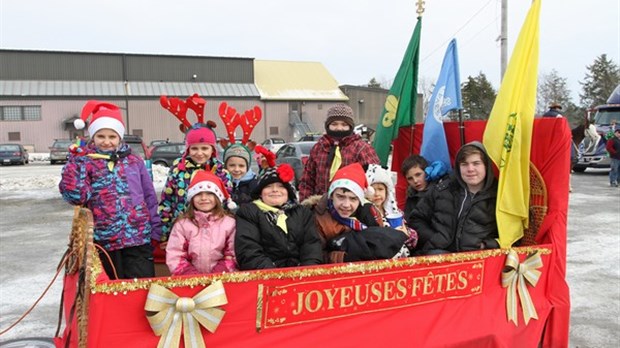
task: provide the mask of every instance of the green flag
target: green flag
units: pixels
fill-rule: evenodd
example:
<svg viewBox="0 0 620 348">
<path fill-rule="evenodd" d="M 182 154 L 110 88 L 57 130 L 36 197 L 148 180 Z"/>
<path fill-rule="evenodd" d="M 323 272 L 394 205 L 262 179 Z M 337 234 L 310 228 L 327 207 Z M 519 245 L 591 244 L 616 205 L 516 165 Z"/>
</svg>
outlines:
<svg viewBox="0 0 620 348">
<path fill-rule="evenodd" d="M 417 97 L 417 91 L 421 22 L 422 18 L 418 17 L 416 25 L 402 62 L 386 99 L 385 105 L 378 123 L 373 145 L 383 166 L 387 165 L 391 141 L 398 136 L 399 127 L 409 126 L 414 123 Z"/>
</svg>

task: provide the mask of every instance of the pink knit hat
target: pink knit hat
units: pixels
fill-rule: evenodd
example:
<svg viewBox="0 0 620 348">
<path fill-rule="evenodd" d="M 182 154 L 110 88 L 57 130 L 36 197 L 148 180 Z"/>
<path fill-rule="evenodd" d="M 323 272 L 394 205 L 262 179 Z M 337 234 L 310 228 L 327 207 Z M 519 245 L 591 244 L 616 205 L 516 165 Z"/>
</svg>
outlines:
<svg viewBox="0 0 620 348">
<path fill-rule="evenodd" d="M 212 146 L 214 155 L 216 155 L 216 135 L 212 128 L 202 125 L 195 125 L 187 132 L 185 141 L 186 145 L 186 151 L 191 146 L 195 144 L 202 143 L 208 144 Z"/>
</svg>

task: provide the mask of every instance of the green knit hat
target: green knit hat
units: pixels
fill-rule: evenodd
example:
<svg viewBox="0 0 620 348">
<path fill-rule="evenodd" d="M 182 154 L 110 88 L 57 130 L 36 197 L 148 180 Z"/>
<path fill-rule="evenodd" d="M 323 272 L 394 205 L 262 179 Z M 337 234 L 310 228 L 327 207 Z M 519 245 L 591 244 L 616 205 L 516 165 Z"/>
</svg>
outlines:
<svg viewBox="0 0 620 348">
<path fill-rule="evenodd" d="M 245 146 L 239 143 L 235 143 L 226 148 L 224 152 L 223 159 L 224 165 L 230 157 L 239 157 L 245 160 L 249 171 L 251 163 L 251 153 L 249 149 Z"/>
</svg>

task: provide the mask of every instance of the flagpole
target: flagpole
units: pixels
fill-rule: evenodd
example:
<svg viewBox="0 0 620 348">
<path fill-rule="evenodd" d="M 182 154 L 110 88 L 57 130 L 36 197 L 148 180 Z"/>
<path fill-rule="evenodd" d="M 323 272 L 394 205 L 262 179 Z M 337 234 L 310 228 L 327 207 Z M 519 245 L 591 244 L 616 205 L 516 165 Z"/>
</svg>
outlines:
<svg viewBox="0 0 620 348">
<path fill-rule="evenodd" d="M 410 145 L 408 151 L 409 154 L 411 154 L 413 149 L 414 135 L 415 125 L 416 121 L 415 117 L 416 115 L 416 111 L 414 105 L 411 105 L 411 111 L 410 115 L 414 119 L 410 120 Z M 417 0 L 416 2 L 416 6 L 417 20 L 419 20 L 424 12 L 425 8 L 424 10 L 425 1 L 421 0 Z M 417 89 L 416 91 L 412 91 L 417 96 Z"/>
<path fill-rule="evenodd" d="M 463 109 L 459 109 L 458 112 L 459 122 L 460 140 L 460 144 L 462 147 L 465 143 L 464 125 L 463 116 Z"/>
</svg>

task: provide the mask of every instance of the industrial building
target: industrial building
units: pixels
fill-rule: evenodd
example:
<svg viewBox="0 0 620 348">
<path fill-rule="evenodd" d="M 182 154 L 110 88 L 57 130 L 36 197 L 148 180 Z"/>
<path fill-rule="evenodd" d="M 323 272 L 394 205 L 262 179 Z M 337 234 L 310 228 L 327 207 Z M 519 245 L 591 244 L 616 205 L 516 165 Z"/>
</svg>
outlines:
<svg viewBox="0 0 620 348">
<path fill-rule="evenodd" d="M 0 54 L 0 143 L 21 143 L 36 152 L 45 152 L 54 139 L 88 135 L 73 127 L 73 121 L 78 117 L 85 102 L 92 99 L 108 101 L 120 106 L 125 118 L 127 133 L 141 136 L 146 143 L 156 139 L 183 140 L 183 134 L 179 131 L 177 119 L 159 105 L 159 96 L 164 95 L 185 98 L 196 93 L 208 101 L 205 110 L 206 118 L 216 122 L 218 136 L 224 137 L 226 133 L 217 112 L 219 104 L 224 100 L 240 112 L 257 105 L 263 110 L 263 119 L 252 135 L 252 139 L 259 141 L 269 137 L 279 137 L 291 142 L 306 132 L 323 132 L 326 110 L 337 102 L 349 103 L 363 121 L 375 124 L 388 91 L 381 89 L 374 89 L 363 94 L 353 86 L 338 87 L 338 83 L 320 62 L 269 61 L 245 58 L 139 54 L 13 50 L 1 49 Z M 357 91 L 353 101 L 345 94 L 349 91 Z M 375 103 L 378 110 L 369 110 L 368 105 Z M 195 123 L 190 111 L 188 118 Z"/>
</svg>

